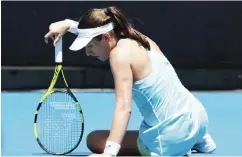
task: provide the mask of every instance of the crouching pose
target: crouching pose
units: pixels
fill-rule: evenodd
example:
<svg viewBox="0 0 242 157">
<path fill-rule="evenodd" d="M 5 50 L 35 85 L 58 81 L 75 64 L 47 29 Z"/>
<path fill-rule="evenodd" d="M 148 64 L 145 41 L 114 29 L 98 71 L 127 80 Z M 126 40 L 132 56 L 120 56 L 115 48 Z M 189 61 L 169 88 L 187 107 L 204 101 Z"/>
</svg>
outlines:
<svg viewBox="0 0 242 157">
<path fill-rule="evenodd" d="M 121 12 L 115 7 L 108 7 L 99 9 L 95 8 L 90 10 L 81 17 L 79 21 L 73 21 L 68 19 L 53 23 L 49 26 L 49 32 L 45 35 L 46 43 L 48 38 L 52 38 L 55 45 L 62 36 L 68 31 L 77 35 L 76 39 L 70 47 L 71 50 L 76 51 L 85 47 L 86 56 L 93 56 L 102 61 L 109 61 L 114 79 L 115 86 L 116 106 L 113 114 L 111 127 L 110 131 L 95 131 L 89 134 L 87 143 L 90 150 L 94 152 L 93 156 L 139 155 L 152 156 L 181 156 L 189 154 L 193 148 L 201 152 L 208 153 L 213 152 L 217 147 L 208 132 L 208 118 L 204 107 L 183 85 L 180 81 L 173 67 L 169 61 L 164 55 L 154 41 L 136 30 L 132 26 Z M 126 131 L 131 113 L 132 99 L 134 101 L 143 117 L 139 131 Z"/>
</svg>

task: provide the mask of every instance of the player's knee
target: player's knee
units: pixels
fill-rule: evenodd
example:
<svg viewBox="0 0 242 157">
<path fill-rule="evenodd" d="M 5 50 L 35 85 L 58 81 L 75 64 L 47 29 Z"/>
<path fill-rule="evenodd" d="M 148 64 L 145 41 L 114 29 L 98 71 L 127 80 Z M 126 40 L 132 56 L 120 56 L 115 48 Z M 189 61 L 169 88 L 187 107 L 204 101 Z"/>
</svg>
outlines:
<svg viewBox="0 0 242 157">
<path fill-rule="evenodd" d="M 97 141 L 98 139 L 96 137 L 95 132 L 90 132 L 92 133 L 88 134 L 87 139 L 87 144 L 88 150 L 89 148 L 91 152 L 92 151 L 94 153 L 100 153 L 97 151 L 100 151 L 97 146 Z"/>
<path fill-rule="evenodd" d="M 87 137 L 87 145 L 88 149 L 94 153 L 103 153 L 104 147 L 105 147 L 106 139 L 108 137 L 103 136 L 99 131 L 94 131 L 90 133 L 89 133 Z"/>
</svg>

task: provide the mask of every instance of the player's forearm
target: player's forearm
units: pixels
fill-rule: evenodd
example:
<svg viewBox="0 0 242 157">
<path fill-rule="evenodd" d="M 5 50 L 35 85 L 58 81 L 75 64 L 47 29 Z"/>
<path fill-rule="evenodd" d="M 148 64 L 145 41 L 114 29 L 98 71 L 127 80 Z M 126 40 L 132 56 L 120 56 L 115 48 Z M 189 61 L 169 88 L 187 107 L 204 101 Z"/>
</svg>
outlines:
<svg viewBox="0 0 242 157">
<path fill-rule="evenodd" d="M 112 125 L 111 129 L 110 134 L 107 140 L 117 142 L 115 143 L 121 144 L 122 141 L 126 131 L 131 114 L 131 109 L 126 107 L 122 107 L 122 105 L 117 105 L 117 106 L 114 113 L 113 118 Z"/>
<path fill-rule="evenodd" d="M 131 113 L 131 109 L 130 109 L 124 105 L 117 104 L 117 105 L 114 112 L 112 124 L 111 130 L 105 146 L 104 153 L 107 154 L 111 155 L 115 157 L 118 153 L 120 149 L 122 141 L 126 131 Z"/>
</svg>

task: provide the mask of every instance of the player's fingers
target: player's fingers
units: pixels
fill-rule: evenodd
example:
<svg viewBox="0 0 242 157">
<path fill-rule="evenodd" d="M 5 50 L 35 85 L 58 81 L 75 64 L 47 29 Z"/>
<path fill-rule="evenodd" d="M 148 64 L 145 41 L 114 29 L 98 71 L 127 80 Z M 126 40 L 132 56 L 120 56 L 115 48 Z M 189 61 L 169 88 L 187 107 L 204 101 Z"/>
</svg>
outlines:
<svg viewBox="0 0 242 157">
<path fill-rule="evenodd" d="M 54 36 L 53 36 L 50 37 L 54 42 L 55 38 Z"/>
<path fill-rule="evenodd" d="M 50 30 L 44 37 L 45 42 L 48 43 L 48 39 L 49 37 L 53 37 L 53 34 Z"/>
<path fill-rule="evenodd" d="M 61 37 L 60 33 L 59 35 L 56 36 L 54 42 L 54 46 L 56 46 L 56 45 L 60 39 Z"/>
</svg>

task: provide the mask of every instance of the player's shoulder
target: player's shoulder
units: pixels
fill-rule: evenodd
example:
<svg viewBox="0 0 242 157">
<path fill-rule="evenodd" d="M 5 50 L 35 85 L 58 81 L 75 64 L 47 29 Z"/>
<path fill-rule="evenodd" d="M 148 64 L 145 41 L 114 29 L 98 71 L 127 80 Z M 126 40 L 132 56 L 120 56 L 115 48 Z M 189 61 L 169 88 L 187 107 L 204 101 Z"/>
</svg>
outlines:
<svg viewBox="0 0 242 157">
<path fill-rule="evenodd" d="M 132 45 L 132 41 L 129 39 L 120 39 L 117 44 L 115 48 L 111 51 L 110 56 L 111 58 L 115 58 L 126 59 L 129 57 Z"/>
<path fill-rule="evenodd" d="M 117 44 L 117 46 L 123 46 L 121 45 L 131 44 L 132 40 L 133 39 L 127 38 L 123 38 L 119 40 Z"/>
</svg>

